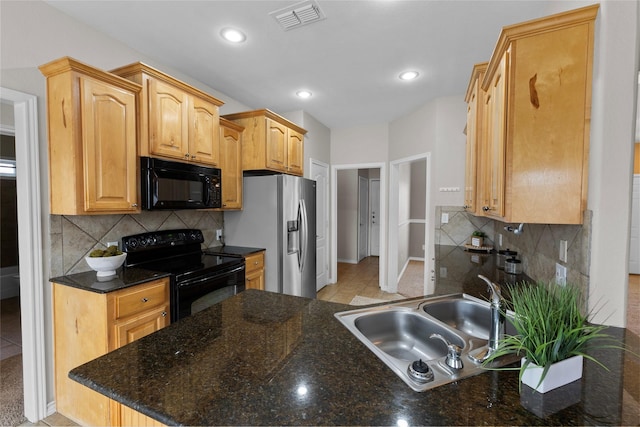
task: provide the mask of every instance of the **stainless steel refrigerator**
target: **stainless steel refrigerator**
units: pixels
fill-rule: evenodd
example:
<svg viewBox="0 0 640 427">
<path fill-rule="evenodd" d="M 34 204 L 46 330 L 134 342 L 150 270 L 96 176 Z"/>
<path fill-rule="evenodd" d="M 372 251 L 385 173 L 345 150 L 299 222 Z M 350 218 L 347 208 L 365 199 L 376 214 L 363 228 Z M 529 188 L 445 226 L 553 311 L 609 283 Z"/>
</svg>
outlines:
<svg viewBox="0 0 640 427">
<path fill-rule="evenodd" d="M 265 248 L 265 290 L 292 295 L 316 298 L 316 182 L 308 179 L 287 175 L 267 175 L 265 176 L 245 176 L 243 182 L 243 211 L 225 211 L 224 222 L 225 245 L 244 246 Z"/>
</svg>

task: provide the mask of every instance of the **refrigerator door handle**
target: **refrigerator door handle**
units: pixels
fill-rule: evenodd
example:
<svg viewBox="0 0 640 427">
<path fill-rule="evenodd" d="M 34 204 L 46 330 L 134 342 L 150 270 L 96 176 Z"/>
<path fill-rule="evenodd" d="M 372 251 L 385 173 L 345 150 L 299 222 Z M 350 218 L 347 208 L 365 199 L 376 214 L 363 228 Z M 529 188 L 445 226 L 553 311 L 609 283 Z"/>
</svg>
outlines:
<svg viewBox="0 0 640 427">
<path fill-rule="evenodd" d="M 298 254 L 299 268 L 302 272 L 304 267 L 306 256 L 306 251 L 308 243 L 308 219 L 307 214 L 306 205 L 304 200 L 299 200 L 299 212 L 298 214 L 301 226 L 301 235 L 299 241 L 300 246 L 299 249 Z"/>
</svg>

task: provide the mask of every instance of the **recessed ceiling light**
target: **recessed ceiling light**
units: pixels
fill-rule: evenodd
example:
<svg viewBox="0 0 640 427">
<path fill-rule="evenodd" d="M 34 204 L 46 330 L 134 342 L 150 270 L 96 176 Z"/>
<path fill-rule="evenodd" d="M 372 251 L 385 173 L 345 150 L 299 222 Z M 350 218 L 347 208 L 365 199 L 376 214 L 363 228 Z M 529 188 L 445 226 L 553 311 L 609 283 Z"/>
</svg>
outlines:
<svg viewBox="0 0 640 427">
<path fill-rule="evenodd" d="M 313 95 L 312 94 L 310 91 L 306 90 L 300 90 L 296 92 L 296 94 L 297 96 L 304 99 L 309 98 Z"/>
<path fill-rule="evenodd" d="M 221 30 L 220 35 L 226 40 L 233 43 L 240 43 L 246 41 L 246 35 L 239 30 L 232 28 L 225 28 Z"/>
<path fill-rule="evenodd" d="M 416 79 L 419 75 L 420 74 L 416 71 L 404 71 L 406 72 L 402 72 L 399 76 L 400 79 L 406 81 Z"/>
</svg>

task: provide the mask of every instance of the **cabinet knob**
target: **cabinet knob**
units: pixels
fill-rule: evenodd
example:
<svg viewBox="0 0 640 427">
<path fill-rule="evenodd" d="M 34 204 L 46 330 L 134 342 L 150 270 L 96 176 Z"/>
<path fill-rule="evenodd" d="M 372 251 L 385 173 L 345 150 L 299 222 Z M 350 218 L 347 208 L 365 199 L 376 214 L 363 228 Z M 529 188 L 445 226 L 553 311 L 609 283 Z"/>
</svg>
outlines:
<svg viewBox="0 0 640 427">
<path fill-rule="evenodd" d="M 166 311 L 163 311 L 161 314 L 162 317 L 166 317 L 167 315 Z"/>
<path fill-rule="evenodd" d="M 260 263 L 258 261 L 254 261 L 254 265 L 258 265 Z"/>
<path fill-rule="evenodd" d="M 189 156 L 192 158 L 190 159 L 194 159 L 197 157 L 194 155 Z"/>
<path fill-rule="evenodd" d="M 148 302 L 148 298 L 144 297 L 140 300 L 144 303 Z"/>
<path fill-rule="evenodd" d="M 488 206 L 483 206 L 482 209 L 484 212 L 488 212 L 490 209 L 490 207 Z"/>
<path fill-rule="evenodd" d="M 471 206 L 465 204 L 464 206 L 463 204 L 463 209 L 467 209 Z"/>
<path fill-rule="evenodd" d="M 188 154 L 190 153 L 187 153 L 183 156 L 187 159 L 188 159 L 190 155 Z"/>
<path fill-rule="evenodd" d="M 134 207 L 138 207 L 138 204 L 136 203 L 134 203 L 130 206 Z"/>
</svg>

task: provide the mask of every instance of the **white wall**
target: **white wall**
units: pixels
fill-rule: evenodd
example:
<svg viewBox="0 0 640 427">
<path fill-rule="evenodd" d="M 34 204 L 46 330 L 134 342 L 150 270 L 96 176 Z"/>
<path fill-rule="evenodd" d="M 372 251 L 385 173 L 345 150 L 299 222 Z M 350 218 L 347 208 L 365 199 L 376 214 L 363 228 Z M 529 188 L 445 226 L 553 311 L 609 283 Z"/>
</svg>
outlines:
<svg viewBox="0 0 640 427">
<path fill-rule="evenodd" d="M 397 245 L 398 250 L 396 256 L 398 273 L 402 271 L 409 258 L 410 215 L 411 207 L 411 163 L 401 163 L 398 168 L 398 180 L 399 184 L 398 199 L 398 223 L 396 231 L 398 236 Z M 390 207 L 392 210 L 394 207 Z"/>
<path fill-rule="evenodd" d="M 380 162 L 386 162 L 388 159 L 388 146 L 389 142 L 388 135 L 389 131 L 387 123 L 381 124 L 343 129 L 331 129 L 331 165 L 356 164 L 360 164 Z"/>
<path fill-rule="evenodd" d="M 337 259 L 339 262 L 358 263 L 358 258 L 357 236 L 358 230 L 358 169 L 349 169 L 347 170 L 337 170 L 337 177 Z"/>
<path fill-rule="evenodd" d="M 639 68 L 640 32 L 640 3 L 631 1 L 602 1 L 596 25 L 590 150 L 588 206 L 593 212 L 591 252 L 589 309 L 596 310 L 595 321 L 621 327 L 626 324 L 626 299 L 628 287 L 628 260 L 630 225 L 631 181 L 633 166 L 634 120 L 634 106 L 637 87 L 637 72 Z"/>
</svg>

